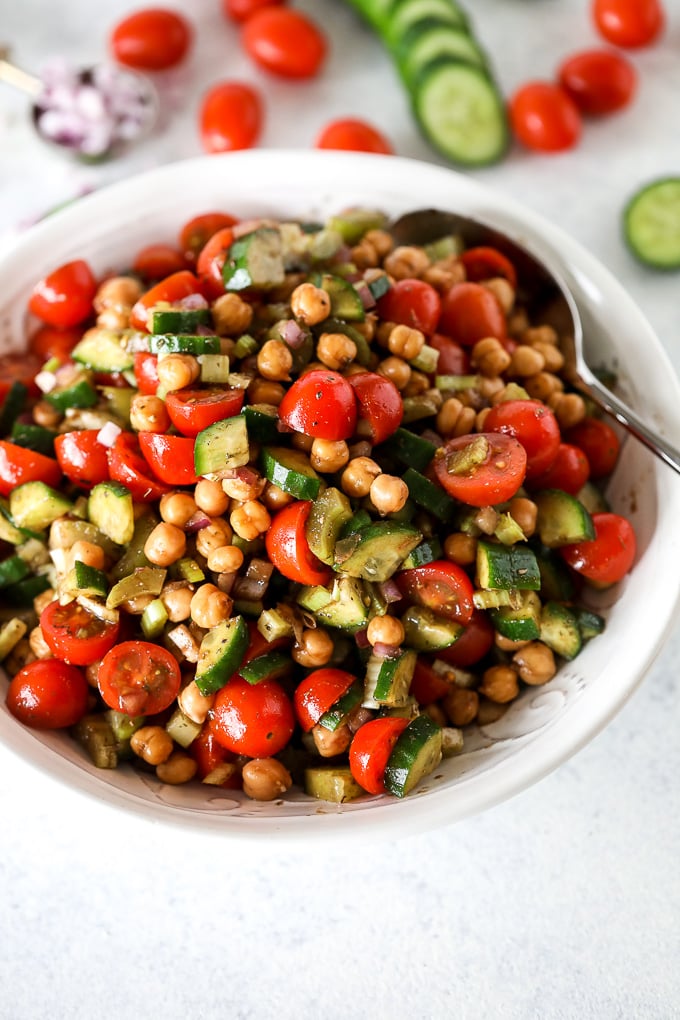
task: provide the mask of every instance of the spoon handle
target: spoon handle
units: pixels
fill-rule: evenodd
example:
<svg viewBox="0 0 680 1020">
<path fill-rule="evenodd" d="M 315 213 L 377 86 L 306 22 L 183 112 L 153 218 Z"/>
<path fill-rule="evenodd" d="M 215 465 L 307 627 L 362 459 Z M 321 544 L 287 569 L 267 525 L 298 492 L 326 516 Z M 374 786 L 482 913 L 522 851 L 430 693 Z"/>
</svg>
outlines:
<svg viewBox="0 0 680 1020">
<path fill-rule="evenodd" d="M 39 78 L 24 71 L 13 64 L 8 60 L 9 54 L 9 50 L 5 47 L 0 46 L 0 80 L 30 95 L 31 97 L 36 98 L 42 92 L 42 84 Z"/>
</svg>

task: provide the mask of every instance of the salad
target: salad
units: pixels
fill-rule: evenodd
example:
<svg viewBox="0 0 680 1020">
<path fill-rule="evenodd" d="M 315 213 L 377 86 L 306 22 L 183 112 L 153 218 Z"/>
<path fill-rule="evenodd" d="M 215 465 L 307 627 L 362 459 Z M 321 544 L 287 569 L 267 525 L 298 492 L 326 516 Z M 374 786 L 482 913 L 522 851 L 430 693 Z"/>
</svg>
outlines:
<svg viewBox="0 0 680 1020">
<path fill-rule="evenodd" d="M 447 756 L 461 753 L 467 728 L 497 718 L 526 686 L 544 685 L 604 627 L 605 620 L 587 607 L 586 589 L 613 586 L 631 569 L 636 537 L 628 520 L 610 510 L 598 484 L 617 464 L 618 436 L 567 383 L 557 331 L 526 306 L 515 266 L 495 247 L 465 248 L 457 235 L 419 246 L 398 246 L 381 212 L 350 208 L 321 223 L 237 219 L 225 213 L 206 213 L 185 223 L 176 245 L 153 244 L 132 256 L 132 268 L 99 281 L 83 259 L 57 267 L 34 287 L 28 310 L 40 323 L 11 382 L 0 383 L 0 659 L 8 676 L 6 704 L 19 723 L 39 729 L 67 729 L 97 767 L 154 770 L 161 783 L 203 782 L 273 801 L 297 783 L 311 796 L 338 803 L 367 794 L 405 796 Z"/>
</svg>

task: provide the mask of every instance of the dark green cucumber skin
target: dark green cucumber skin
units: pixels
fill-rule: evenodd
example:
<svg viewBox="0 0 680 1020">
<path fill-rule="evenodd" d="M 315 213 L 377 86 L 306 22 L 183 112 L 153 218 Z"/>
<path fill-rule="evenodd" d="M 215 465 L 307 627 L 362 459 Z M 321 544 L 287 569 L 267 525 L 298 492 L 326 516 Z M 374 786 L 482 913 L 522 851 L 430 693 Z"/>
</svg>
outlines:
<svg viewBox="0 0 680 1020">
<path fill-rule="evenodd" d="M 54 446 L 54 441 L 58 433 L 54 430 L 30 423 L 15 422 L 12 428 L 11 441 L 17 445 L 51 457 L 55 457 Z"/>
<path fill-rule="evenodd" d="M 174 334 L 166 334 L 156 333 L 149 336 L 149 351 L 154 354 L 177 353 L 188 353 L 196 355 L 209 354 L 219 354 L 221 348 L 220 337 L 208 335 Z"/>
<path fill-rule="evenodd" d="M 209 326 L 211 322 L 211 312 L 207 307 L 198 309 L 169 309 L 157 310 L 153 312 L 151 333 L 156 334 L 193 334 L 199 325 Z"/>
<path fill-rule="evenodd" d="M 456 502 L 440 487 L 412 468 L 408 468 L 402 477 L 408 488 L 410 495 L 414 502 L 446 524 L 453 520 L 457 506 Z"/>
<path fill-rule="evenodd" d="M 28 566 L 22 558 L 16 555 L 13 555 L 0 562 L 0 588 L 4 588 L 11 585 L 17 584 L 26 578 L 30 571 Z"/>
<path fill-rule="evenodd" d="M 435 444 L 401 427 L 390 437 L 374 451 L 379 455 L 393 456 L 407 467 L 410 467 L 422 473 L 429 465 L 434 457 L 437 448 Z"/>
<path fill-rule="evenodd" d="M 0 409 L 0 436 L 4 436 L 11 430 L 17 419 L 24 409 L 28 392 L 26 385 L 18 380 L 13 381 Z"/>
<path fill-rule="evenodd" d="M 264 447 L 261 452 L 261 463 L 264 475 L 273 484 L 299 499 L 314 500 L 318 497 L 321 486 L 321 478 L 310 468 L 311 474 L 307 474 L 293 466 L 289 466 L 287 462 L 295 463 L 295 451 L 287 448 L 271 447 Z"/>
<path fill-rule="evenodd" d="M 384 775 L 386 791 L 400 797 L 405 796 L 408 783 L 413 765 L 422 750 L 425 743 L 436 738 L 438 734 L 441 741 L 441 728 L 427 714 L 421 714 L 411 721 L 401 734 L 388 760 Z"/>
<path fill-rule="evenodd" d="M 277 428 L 278 417 L 259 410 L 253 406 L 245 406 L 243 409 L 249 438 L 258 443 L 262 443 L 273 444 L 282 437 Z"/>
</svg>

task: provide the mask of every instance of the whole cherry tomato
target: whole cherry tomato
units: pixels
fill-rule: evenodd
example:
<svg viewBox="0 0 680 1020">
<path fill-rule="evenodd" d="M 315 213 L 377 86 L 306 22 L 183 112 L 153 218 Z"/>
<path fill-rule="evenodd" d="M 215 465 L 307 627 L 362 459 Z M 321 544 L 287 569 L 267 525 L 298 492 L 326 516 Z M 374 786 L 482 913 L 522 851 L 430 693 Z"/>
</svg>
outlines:
<svg viewBox="0 0 680 1020">
<path fill-rule="evenodd" d="M 466 250 L 460 256 L 460 260 L 465 267 L 467 279 L 473 282 L 482 281 L 494 277 L 501 276 L 508 280 L 514 288 L 517 284 L 517 277 L 515 268 L 511 261 L 504 254 L 494 247 L 486 246 L 478 246 Z"/>
<path fill-rule="evenodd" d="M 115 644 L 119 631 L 119 624 L 102 620 L 74 601 L 63 605 L 56 599 L 48 604 L 40 615 L 40 627 L 45 641 L 53 654 L 65 662 L 75 665 L 84 666 L 92 664 L 102 658 Z"/>
<path fill-rule="evenodd" d="M 353 435 L 356 423 L 357 405 L 354 391 L 348 380 L 333 370 L 311 370 L 297 379 L 287 391 L 279 407 L 279 419 L 292 430 L 314 437 L 336 441 L 347 439 Z"/>
<path fill-rule="evenodd" d="M 609 43 L 626 48 L 642 47 L 656 40 L 663 31 L 665 24 L 665 15 L 663 5 L 657 0 L 592 0 L 592 17 L 599 32 Z"/>
<path fill-rule="evenodd" d="M 7 694 L 7 706 L 12 715 L 25 725 L 35 729 L 48 730 L 65 728 L 75 725 L 86 714 L 89 694 L 89 686 L 81 670 L 57 659 L 39 659 L 30 663 L 17 672 L 10 682 Z"/>
<path fill-rule="evenodd" d="M 355 118 L 340 118 L 327 123 L 316 138 L 315 147 L 319 149 L 366 152 L 389 155 L 393 154 L 394 150 L 392 145 L 382 132 L 366 121 Z"/>
<path fill-rule="evenodd" d="M 525 449 L 517 439 L 510 435 L 489 432 L 465 435 L 448 440 L 441 453 L 434 461 L 435 476 L 443 488 L 454 498 L 469 505 L 481 507 L 500 503 L 510 499 L 517 493 L 525 478 L 527 457 Z"/>
<path fill-rule="evenodd" d="M 199 126 L 202 145 L 206 152 L 213 153 L 246 149 L 254 146 L 258 141 L 262 128 L 264 116 L 264 106 L 260 94 L 253 86 L 235 81 L 223 81 L 212 87 L 204 96 L 201 103 L 199 119 Z"/>
<path fill-rule="evenodd" d="M 474 610 L 473 598 L 474 590 L 470 579 L 462 567 L 447 560 L 438 560 L 419 567 L 403 570 L 396 575 L 395 580 L 403 597 L 409 602 L 427 608 L 436 613 L 466 626 L 470 621 Z"/>
<path fill-rule="evenodd" d="M 275 515 L 265 536 L 266 549 L 270 560 L 283 576 L 297 583 L 305 585 L 327 585 L 333 572 L 315 556 L 309 547 L 305 530 L 312 504 L 308 501 L 296 501 L 283 508 Z"/>
<path fill-rule="evenodd" d="M 139 70 L 154 71 L 164 70 L 179 64 L 187 54 L 192 41 L 193 32 L 189 21 L 176 11 L 163 8 L 150 8 L 135 12 L 118 23 L 112 32 L 110 43 L 113 55 L 119 63 Z"/>
<path fill-rule="evenodd" d="M 92 314 L 92 305 L 97 286 L 95 278 L 88 264 L 82 258 L 62 265 L 37 283 L 29 300 L 29 310 L 45 323 L 60 328 L 68 328 L 78 325 Z"/>
<path fill-rule="evenodd" d="M 34 332 L 29 339 L 29 351 L 37 357 L 42 364 L 54 358 L 63 363 L 69 360 L 70 353 L 82 336 L 82 330 L 76 327 L 60 329 L 47 325 L 43 325 Z"/>
<path fill-rule="evenodd" d="M 195 263 L 201 251 L 212 236 L 222 229 L 233 225 L 237 222 L 236 218 L 227 213 L 217 212 L 210 212 L 195 216 L 182 226 L 179 237 L 179 246 L 186 260 L 191 263 Z"/>
<path fill-rule="evenodd" d="M 561 442 L 559 446 L 555 459 L 546 471 L 527 480 L 528 487 L 533 489 L 552 488 L 561 489 L 575 497 L 590 477 L 590 465 L 586 455 L 580 447 L 569 443 Z"/>
<path fill-rule="evenodd" d="M 369 720 L 358 729 L 350 745 L 349 758 L 350 771 L 356 782 L 369 793 L 376 795 L 385 793 L 384 774 L 390 756 L 399 737 L 408 724 L 407 718 L 386 717 Z"/>
<path fill-rule="evenodd" d="M 56 457 L 62 471 L 71 482 L 86 489 L 109 479 L 108 456 L 107 448 L 98 440 L 99 430 L 83 429 L 58 435 L 55 439 L 54 446 Z"/>
<path fill-rule="evenodd" d="M 149 315 L 154 306 L 161 303 L 177 304 L 189 296 L 201 293 L 201 286 L 195 275 L 187 270 L 182 270 L 171 275 L 153 286 L 140 297 L 131 310 L 130 319 L 131 326 L 136 329 L 149 331 Z"/>
<path fill-rule="evenodd" d="M 234 234 L 232 228 L 228 226 L 219 230 L 211 236 L 199 253 L 196 264 L 196 271 L 206 291 L 212 299 L 217 298 L 225 292 L 225 287 L 223 277 L 223 268 L 230 248 L 234 240 Z"/>
<path fill-rule="evenodd" d="M 519 88 L 510 99 L 509 114 L 511 126 L 516 138 L 527 148 L 544 152 L 557 152 L 572 148 L 579 140 L 582 128 L 579 110 L 573 100 L 561 86 L 550 82 L 532 81 Z"/>
<path fill-rule="evenodd" d="M 291 702 L 284 690 L 275 680 L 265 680 L 253 685 L 236 675 L 217 694 L 213 708 L 213 727 L 217 739 L 228 751 L 254 758 L 269 757 L 276 754 L 286 746 L 295 728 L 295 716 Z"/>
<path fill-rule="evenodd" d="M 171 435 L 142 431 L 137 436 L 141 452 L 155 476 L 165 483 L 172 486 L 182 486 L 194 484 L 199 480 L 194 468 L 194 438 L 190 437 Z"/>
<path fill-rule="evenodd" d="M 165 397 L 166 408 L 172 424 L 184 436 L 196 436 L 199 432 L 218 421 L 234 416 L 240 412 L 244 399 L 244 390 L 226 387 L 207 389 L 186 389 L 170 392 Z"/>
<path fill-rule="evenodd" d="M 345 670 L 329 667 L 323 667 L 312 672 L 300 682 L 294 693 L 293 702 L 298 721 L 305 732 L 310 731 L 319 721 L 322 715 L 329 710 L 334 703 L 348 691 L 357 678 Z"/>
<path fill-rule="evenodd" d="M 558 79 L 560 84 L 569 95 L 583 114 L 594 116 L 607 114 L 625 107 L 631 102 L 637 87 L 637 73 L 630 61 L 620 54 L 610 50 L 598 49 L 575 54 L 565 60 L 558 69 Z"/>
<path fill-rule="evenodd" d="M 274 6 L 283 4 L 286 0 L 222 0 L 222 8 L 225 15 L 231 20 L 238 22 L 244 22 L 257 11 L 264 7 Z"/>
<path fill-rule="evenodd" d="M 163 646 L 140 640 L 131 640 L 114 646 L 103 658 L 98 670 L 97 680 L 99 691 L 105 703 L 111 708 L 130 716 L 160 713 L 174 702 L 179 692 L 181 677 L 179 665 L 175 657 Z"/>
<path fill-rule="evenodd" d="M 146 246 L 137 253 L 133 262 L 133 270 L 145 280 L 160 280 L 175 273 L 187 268 L 187 262 L 182 252 L 170 245 L 158 243 Z"/>
<path fill-rule="evenodd" d="M 490 650 L 494 644 L 495 630 L 488 614 L 475 608 L 461 636 L 448 648 L 437 650 L 436 657 L 455 667 L 464 668 L 474 665 L 482 659 Z"/>
<path fill-rule="evenodd" d="M 5 440 L 0 440 L 0 495 L 9 496 L 14 488 L 29 481 L 41 481 L 50 486 L 55 487 L 59 485 L 62 479 L 62 470 L 55 459 Z"/>
<path fill-rule="evenodd" d="M 384 441 L 398 429 L 403 417 L 403 404 L 399 391 L 391 380 L 376 373 L 366 371 L 349 376 L 348 380 L 354 391 L 357 400 L 359 418 L 369 425 L 371 441 L 376 445 Z"/>
<path fill-rule="evenodd" d="M 595 531 L 594 539 L 560 547 L 559 552 L 568 565 L 597 587 L 607 587 L 621 580 L 631 568 L 636 554 L 636 540 L 633 528 L 629 521 L 620 515 L 608 512 L 602 512 L 591 515 Z"/>
<path fill-rule="evenodd" d="M 496 296 L 481 284 L 473 282 L 462 282 L 452 285 L 444 295 L 442 302 L 438 330 L 464 346 L 471 347 L 479 340 L 489 336 L 503 339 L 506 335 L 506 322 L 503 310 Z"/>
<path fill-rule="evenodd" d="M 386 321 L 409 326 L 420 330 L 427 335 L 433 334 L 437 328 L 441 313 L 441 298 L 435 288 L 423 280 L 406 278 L 397 280 L 377 303 L 377 310 L 380 318 Z"/>
<path fill-rule="evenodd" d="M 512 400 L 500 402 L 491 408 L 485 419 L 484 426 L 485 431 L 502 433 L 515 437 L 523 446 L 527 454 L 526 479 L 530 480 L 546 471 L 556 458 L 561 440 L 559 425 L 553 411 L 538 400 Z"/>
<path fill-rule="evenodd" d="M 242 31 L 242 42 L 246 51 L 254 61 L 266 70 L 287 78 L 309 78 L 317 74 L 325 58 L 327 47 L 325 35 L 310 18 L 301 12 L 277 5 L 267 5 L 255 11 L 247 18 Z"/>
<path fill-rule="evenodd" d="M 613 470 L 617 462 L 620 450 L 620 441 L 614 429 L 605 421 L 601 419 L 588 416 L 578 424 L 567 430 L 564 437 L 566 441 L 579 447 L 586 456 L 590 466 L 590 478 L 597 479 L 608 476 Z"/>
</svg>

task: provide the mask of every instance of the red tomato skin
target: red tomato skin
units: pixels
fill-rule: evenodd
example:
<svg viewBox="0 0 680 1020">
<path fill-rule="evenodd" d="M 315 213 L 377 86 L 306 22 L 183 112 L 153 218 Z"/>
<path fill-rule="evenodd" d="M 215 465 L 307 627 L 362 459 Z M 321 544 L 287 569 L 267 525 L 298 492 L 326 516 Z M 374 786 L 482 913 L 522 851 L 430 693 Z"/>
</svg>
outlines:
<svg viewBox="0 0 680 1020">
<path fill-rule="evenodd" d="M 265 544 L 269 558 L 279 572 L 290 580 L 306 585 L 327 585 L 333 572 L 311 552 L 306 538 L 305 527 L 312 505 L 310 501 L 296 501 L 283 508 L 275 515 L 265 536 Z"/>
<path fill-rule="evenodd" d="M 590 477 L 595 480 L 608 476 L 613 470 L 617 462 L 620 451 L 620 441 L 614 429 L 604 420 L 588 416 L 577 425 L 566 431 L 564 440 L 579 447 L 587 457 L 590 467 Z"/>
<path fill-rule="evenodd" d="M 175 304 L 192 295 L 201 294 L 201 286 L 194 274 L 187 270 L 182 270 L 164 279 L 148 290 L 133 306 L 130 317 L 130 324 L 134 329 L 149 331 L 150 324 L 149 320 L 151 309 L 160 302 Z"/>
<path fill-rule="evenodd" d="M 646 46 L 659 38 L 665 28 L 665 11 L 659 0 L 593 0 L 591 10 L 595 25 L 600 34 L 610 43 L 625 48 L 636 48 Z"/>
<path fill-rule="evenodd" d="M 356 733 L 349 748 L 349 764 L 351 773 L 356 782 L 370 794 L 377 795 L 385 793 L 384 774 L 390 755 L 399 737 L 408 724 L 408 719 L 387 717 L 370 720 L 362 725 Z"/>
<path fill-rule="evenodd" d="M 134 373 L 139 393 L 145 395 L 156 395 L 159 384 L 159 379 L 157 369 L 158 360 L 157 355 L 144 352 L 137 352 L 134 356 Z"/>
<path fill-rule="evenodd" d="M 560 443 L 556 458 L 547 470 L 527 481 L 528 488 L 539 490 L 546 488 L 560 489 L 575 497 L 590 477 L 590 466 L 586 455 L 579 447 L 569 443 Z"/>
<path fill-rule="evenodd" d="M 595 539 L 560 547 L 559 551 L 562 557 L 569 566 L 597 587 L 607 587 L 620 581 L 631 570 L 636 554 L 636 537 L 632 526 L 626 518 L 614 513 L 603 512 L 593 514 L 592 519 L 596 535 Z"/>
<path fill-rule="evenodd" d="M 38 358 L 42 364 L 55 357 L 62 364 L 70 360 L 70 354 L 72 350 L 82 337 L 82 330 L 75 327 L 60 329 L 47 325 L 43 325 L 32 334 L 29 340 L 29 351 Z"/>
<path fill-rule="evenodd" d="M 601 49 L 585 51 L 574 55 L 565 60 L 558 69 L 558 78 L 559 82 L 583 114 L 593 116 L 605 115 L 624 108 L 632 101 L 637 87 L 637 73 L 631 62 L 616 52 Z"/>
<path fill-rule="evenodd" d="M 285 3 L 285 0 L 222 0 L 222 6 L 223 12 L 228 19 L 242 24 L 258 10 L 264 7 L 275 6 Z"/>
<path fill-rule="evenodd" d="M 89 488 L 109 479 L 108 458 L 107 448 L 97 440 L 99 430 L 80 430 L 56 436 L 54 445 L 56 457 L 62 472 L 74 483 L 84 488 Z"/>
<path fill-rule="evenodd" d="M 62 729 L 75 725 L 85 715 L 88 705 L 89 687 L 81 670 L 74 666 L 55 659 L 34 660 L 17 672 L 10 682 L 7 694 L 7 705 L 11 714 L 23 724 L 33 729 L 44 730 Z"/>
<path fill-rule="evenodd" d="M 163 8 L 150 8 L 137 11 L 118 23 L 111 34 L 110 45 L 114 58 L 120 63 L 137 70 L 160 71 L 173 67 L 182 62 L 191 46 L 193 31 L 190 23 L 176 11 Z"/>
<path fill-rule="evenodd" d="M 56 460 L 5 440 L 0 440 L 0 494 L 8 497 L 14 488 L 29 481 L 41 481 L 50 486 L 55 487 L 60 484 L 62 477 L 61 469 Z"/>
<path fill-rule="evenodd" d="M 116 645 L 102 658 L 97 677 L 98 688 L 102 698 L 109 707 L 131 716 L 157 714 L 172 705 L 179 692 L 181 677 L 179 664 L 172 654 L 162 646 L 141 640 L 129 640 Z"/>
<path fill-rule="evenodd" d="M 454 285 L 444 294 L 437 331 L 450 337 L 465 347 L 471 347 L 479 340 L 489 336 L 504 340 L 507 328 L 505 316 L 497 297 L 480 284 L 473 282 L 461 282 Z"/>
<path fill-rule="evenodd" d="M 189 263 L 195 263 L 201 250 L 214 234 L 223 228 L 235 225 L 237 221 L 232 215 L 220 212 L 207 212 L 193 217 L 182 226 L 178 239 L 180 249 Z"/>
<path fill-rule="evenodd" d="M 483 611 L 474 609 L 472 615 L 463 632 L 456 642 L 448 648 L 440 650 L 436 654 L 438 658 L 455 667 L 464 668 L 478 663 L 490 650 L 494 643 L 495 630 L 488 615 Z"/>
<path fill-rule="evenodd" d="M 310 18 L 300 12 L 276 5 L 268 5 L 253 12 L 243 26 L 241 39 L 244 49 L 260 67 L 279 76 L 297 79 L 314 77 L 319 71 L 325 59 L 327 48 L 325 35 Z"/>
<path fill-rule="evenodd" d="M 295 716 L 291 701 L 281 686 L 275 680 L 265 680 L 253 685 L 236 675 L 217 694 L 213 708 L 213 726 L 217 740 L 226 750 L 253 758 L 268 757 L 276 754 L 288 744 L 295 728 Z"/>
<path fill-rule="evenodd" d="M 461 254 L 460 259 L 465 268 L 467 281 L 476 282 L 500 276 L 508 280 L 514 288 L 517 284 L 517 275 L 513 264 L 504 254 L 497 249 L 489 246 L 478 246 L 466 250 Z"/>
<path fill-rule="evenodd" d="M 165 399 L 166 406 L 171 422 L 183 436 L 194 437 L 202 430 L 215 423 L 238 414 L 244 402 L 244 391 L 234 388 L 227 389 L 181 390 L 168 393 Z"/>
<path fill-rule="evenodd" d="M 423 566 L 400 571 L 396 576 L 395 580 L 403 596 L 410 602 L 426 607 L 439 614 L 464 625 L 469 623 L 474 610 L 473 597 L 474 589 L 469 577 L 461 567 L 447 560 L 438 560 Z"/>
<path fill-rule="evenodd" d="M 334 703 L 348 691 L 357 678 L 350 673 L 340 669 L 325 667 L 314 671 L 302 680 L 294 692 L 293 703 L 296 717 L 304 732 L 308 732 L 318 723 L 322 715 L 329 710 Z"/>
<path fill-rule="evenodd" d="M 509 114 L 511 127 L 517 140 L 528 149 L 544 152 L 560 152 L 574 147 L 580 138 L 582 129 L 581 116 L 577 106 L 561 86 L 550 82 L 532 81 L 519 88 L 510 99 Z"/>
<path fill-rule="evenodd" d="M 444 677 L 434 670 L 430 661 L 419 655 L 415 666 L 414 673 L 409 692 L 411 696 L 415 697 L 419 705 L 428 705 L 445 697 L 451 691 L 451 686 Z"/>
<path fill-rule="evenodd" d="M 399 391 L 391 380 L 376 373 L 366 371 L 349 376 L 348 380 L 354 391 L 357 400 L 359 417 L 370 424 L 372 442 L 377 445 L 384 441 L 395 432 L 400 425 L 403 417 L 403 404 Z"/>
<path fill-rule="evenodd" d="M 135 257 L 133 264 L 134 271 L 146 280 L 160 280 L 177 272 L 187 269 L 187 262 L 182 252 L 168 244 L 153 244 L 145 247 L 139 251 Z"/>
<path fill-rule="evenodd" d="M 428 341 L 429 345 L 439 351 L 439 358 L 437 364 L 437 374 L 444 375 L 459 375 L 468 374 L 470 367 L 469 353 L 458 342 L 440 333 L 435 333 Z"/>
<path fill-rule="evenodd" d="M 383 320 L 406 325 L 419 330 L 428 336 L 435 332 L 441 315 L 441 297 L 434 287 L 422 280 L 409 278 L 396 281 L 377 303 L 377 312 Z"/>
<path fill-rule="evenodd" d="M 111 648 L 117 640 L 119 632 L 119 624 L 99 621 L 75 602 L 62 605 L 56 600 L 47 605 L 40 616 L 40 627 L 45 641 L 53 654 L 63 661 L 72 665 L 87 666 L 101 659 Z M 95 633 L 83 634 L 82 629 L 91 629 Z"/>
<path fill-rule="evenodd" d="M 295 381 L 284 396 L 279 408 L 279 419 L 292 430 L 314 437 L 336 441 L 350 438 L 354 433 L 357 414 L 357 403 L 352 385 L 342 376 L 331 370 L 311 370 Z"/>
<path fill-rule="evenodd" d="M 259 139 L 262 129 L 264 117 L 264 105 L 259 91 L 247 84 L 235 81 L 223 81 L 212 87 L 204 96 L 201 103 L 199 118 L 199 128 L 202 145 L 206 152 L 213 153 L 246 149 L 253 147 Z"/>
<path fill-rule="evenodd" d="M 165 484 L 154 477 L 139 449 L 137 438 L 133 433 L 125 432 L 119 435 L 108 453 L 109 473 L 111 479 L 119 482 L 129 489 L 135 502 L 153 502 L 159 500 L 161 496 L 171 491 L 172 486 Z"/>
<path fill-rule="evenodd" d="M 23 383 L 27 388 L 29 396 L 40 400 L 42 394 L 34 380 L 36 374 L 43 368 L 44 360 L 32 353 L 23 352 L 0 355 L 0 377 L 1 399 L 3 400 L 9 391 L 13 382 L 17 381 Z M 59 360 L 63 363 L 70 360 L 68 355 Z"/>
<path fill-rule="evenodd" d="M 489 444 L 489 455 L 483 463 L 475 467 L 470 475 L 450 475 L 447 469 L 448 456 L 465 448 L 471 440 L 470 436 L 457 437 L 447 441 L 440 457 L 436 457 L 434 463 L 435 476 L 444 489 L 454 498 L 469 505 L 479 507 L 501 503 L 513 497 L 524 481 L 526 470 L 526 450 L 516 438 L 502 433 L 477 433 L 473 439 L 483 435 Z M 497 465 L 500 458 L 501 466 Z"/>
<path fill-rule="evenodd" d="M 325 125 L 317 137 L 315 143 L 316 148 L 324 150 L 356 151 L 387 155 L 392 155 L 394 151 L 392 144 L 380 131 L 368 122 L 355 118 L 340 118 L 332 121 Z"/>
<path fill-rule="evenodd" d="M 197 763 L 197 777 L 202 781 L 221 764 L 235 760 L 235 755 L 225 749 L 217 739 L 210 716 L 204 724 L 199 734 L 187 750 Z M 243 785 L 237 770 L 232 776 L 219 785 L 225 788 L 238 789 Z"/>
<path fill-rule="evenodd" d="M 79 325 L 92 314 L 92 304 L 97 288 L 96 280 L 87 262 L 79 259 L 62 265 L 37 283 L 29 300 L 29 311 L 47 324 L 59 328 L 69 328 Z"/>
<path fill-rule="evenodd" d="M 137 436 L 141 452 L 156 477 L 170 486 L 184 486 L 194 484 L 199 480 L 194 468 L 194 437 L 177 436 L 141 431 Z"/>
<path fill-rule="evenodd" d="M 554 461 L 558 453 L 561 437 L 558 422 L 552 410 L 540 402 L 532 400 L 515 400 L 502 402 L 493 406 L 485 418 L 484 429 L 488 432 L 497 432 L 512 436 L 521 443 L 527 453 L 526 479 L 529 481 L 546 471 Z"/>
<path fill-rule="evenodd" d="M 196 266 L 196 271 L 209 296 L 214 299 L 226 292 L 223 277 L 223 268 L 230 248 L 234 239 L 233 230 L 228 226 L 218 231 L 208 240 L 198 256 Z"/>
</svg>

